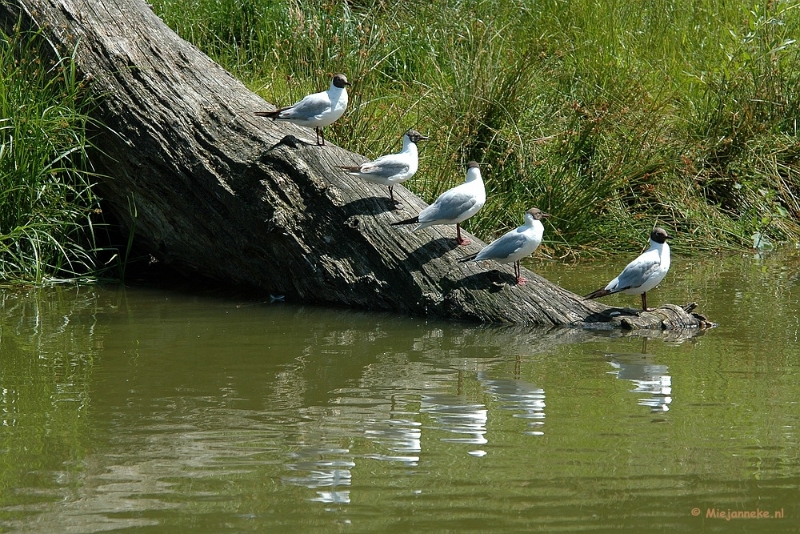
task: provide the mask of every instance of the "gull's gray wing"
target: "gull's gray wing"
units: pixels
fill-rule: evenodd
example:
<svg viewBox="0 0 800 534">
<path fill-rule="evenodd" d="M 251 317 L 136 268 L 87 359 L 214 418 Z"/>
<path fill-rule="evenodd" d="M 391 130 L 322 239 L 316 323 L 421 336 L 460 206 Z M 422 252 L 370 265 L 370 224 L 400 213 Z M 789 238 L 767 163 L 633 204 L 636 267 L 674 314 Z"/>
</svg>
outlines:
<svg viewBox="0 0 800 534">
<path fill-rule="evenodd" d="M 653 258 L 647 256 L 643 256 L 630 263 L 617 278 L 618 283 L 615 291 L 622 291 L 626 289 L 639 287 L 645 283 L 659 268 L 660 262 L 657 257 Z"/>
<path fill-rule="evenodd" d="M 384 156 L 370 162 L 361 165 L 361 172 L 365 174 L 373 174 L 381 177 L 388 178 L 398 175 L 408 173 L 410 169 L 410 163 L 402 161 L 390 156 Z"/>
<path fill-rule="evenodd" d="M 509 257 L 513 254 L 521 249 L 528 241 L 523 233 L 516 230 L 505 234 L 491 243 L 480 252 L 475 260 L 488 259 L 504 259 Z"/>
<path fill-rule="evenodd" d="M 326 92 L 322 92 L 306 96 L 300 101 L 284 110 L 281 114 L 281 118 L 292 119 L 306 119 L 314 117 L 324 112 L 330 108 L 331 104 L 330 100 Z"/>
<path fill-rule="evenodd" d="M 419 217 L 419 222 L 423 223 L 441 220 L 446 221 L 455 220 L 475 206 L 478 202 L 476 198 L 469 194 L 458 192 L 446 192 L 441 196 L 431 205 L 420 212 Z"/>
</svg>

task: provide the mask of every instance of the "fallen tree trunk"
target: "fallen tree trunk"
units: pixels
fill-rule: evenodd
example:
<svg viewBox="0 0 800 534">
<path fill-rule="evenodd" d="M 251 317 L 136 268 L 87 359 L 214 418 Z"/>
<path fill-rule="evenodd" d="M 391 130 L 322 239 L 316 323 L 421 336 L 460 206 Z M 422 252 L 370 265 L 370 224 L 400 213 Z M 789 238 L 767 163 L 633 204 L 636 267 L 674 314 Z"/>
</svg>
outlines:
<svg viewBox="0 0 800 534">
<path fill-rule="evenodd" d="M 96 116 L 112 133 L 96 137 L 100 152 L 93 163 L 107 177 L 98 185 L 104 208 L 135 232 L 136 243 L 162 262 L 190 275 L 208 277 L 282 296 L 289 300 L 488 322 L 565 325 L 608 324 L 630 328 L 669 328 L 702 326 L 703 318 L 675 306 L 664 306 L 654 313 L 616 314 L 600 302 L 587 301 L 528 271 L 529 284 L 514 287 L 510 265 L 497 270 L 473 264 L 458 264 L 457 259 L 480 248 L 480 240 L 468 247 L 456 247 L 453 227 L 435 227 L 416 232 L 389 226 L 399 217 L 385 200 L 385 188 L 343 174 L 337 166 L 358 164 L 364 159 L 332 144 L 322 148 L 309 141 L 312 131 L 284 123 L 274 123 L 254 116 L 254 111 L 268 108 L 264 101 L 190 44 L 179 38 L 140 0 L 21 0 L 0 4 L 0 14 L 6 26 L 17 21 L 20 14 L 31 26 L 40 27 L 61 52 L 75 50 L 76 66 L 100 98 Z M 399 185 L 395 192 L 412 215 L 426 204 Z"/>
</svg>

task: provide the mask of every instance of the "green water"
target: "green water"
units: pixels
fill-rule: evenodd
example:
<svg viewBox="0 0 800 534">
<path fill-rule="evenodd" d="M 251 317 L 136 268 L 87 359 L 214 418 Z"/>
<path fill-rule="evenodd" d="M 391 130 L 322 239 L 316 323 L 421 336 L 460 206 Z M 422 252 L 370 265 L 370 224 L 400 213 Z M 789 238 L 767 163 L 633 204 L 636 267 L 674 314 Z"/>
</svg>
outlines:
<svg viewBox="0 0 800 534">
<path fill-rule="evenodd" d="M 636 336 L 575 330 L 477 326 L 372 313 L 321 309 L 159 289 L 108 287 L 61 287 L 0 292 L 0 531 L 17 532 L 438 532 L 800 532 L 800 394 L 799 304 L 800 252 L 793 250 L 769 255 L 688 260 L 677 258 L 663 286 L 648 295 L 648 304 L 695 302 L 719 327 L 698 336 L 691 332 Z M 589 292 L 617 274 L 624 258 L 599 265 L 531 264 L 543 276 L 579 293 Z M 637 306 L 639 297 L 614 296 L 608 304 Z M 745 511 L 762 517 L 736 518 Z"/>
</svg>

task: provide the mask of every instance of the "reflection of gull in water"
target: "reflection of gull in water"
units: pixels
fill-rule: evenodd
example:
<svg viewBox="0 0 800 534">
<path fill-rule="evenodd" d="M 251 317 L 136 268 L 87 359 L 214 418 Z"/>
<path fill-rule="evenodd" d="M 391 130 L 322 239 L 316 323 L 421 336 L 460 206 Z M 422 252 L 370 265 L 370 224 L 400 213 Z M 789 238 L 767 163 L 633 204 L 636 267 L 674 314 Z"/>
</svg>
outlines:
<svg viewBox="0 0 800 534">
<path fill-rule="evenodd" d="M 302 476 L 292 477 L 283 477 L 282 482 L 289 484 L 313 489 L 322 488 L 331 488 L 330 491 L 316 491 L 318 497 L 309 500 L 330 503 L 350 503 L 349 490 L 344 491 L 336 489 L 342 486 L 351 486 L 351 470 L 356 464 L 350 459 L 319 459 L 323 455 L 330 455 L 349 454 L 348 449 L 339 449 L 319 447 L 308 447 L 291 455 L 299 461 L 286 464 L 287 469 L 306 473 Z"/>
<path fill-rule="evenodd" d="M 374 459 L 402 462 L 410 466 L 417 466 L 421 449 L 421 423 L 405 419 L 386 419 L 384 420 L 371 422 L 365 433 L 367 437 L 379 444 L 385 446 L 391 451 L 398 454 L 378 454 L 367 456 Z"/>
<path fill-rule="evenodd" d="M 616 374 L 618 379 L 631 380 L 636 386 L 631 392 L 649 394 L 650 397 L 639 398 L 639 405 L 650 407 L 653 412 L 667 412 L 672 399 L 671 377 L 668 373 L 668 366 L 654 363 L 654 355 L 638 354 L 606 354 L 610 364 L 617 370 L 609 373 Z"/>
<path fill-rule="evenodd" d="M 488 442 L 485 437 L 488 410 L 485 405 L 468 403 L 460 397 L 442 394 L 422 395 L 420 413 L 429 413 L 439 427 L 433 427 L 455 434 L 462 435 L 465 437 L 440 438 L 443 442 L 462 443 L 477 445 L 482 445 Z M 469 454 L 482 455 L 484 451 L 473 451 Z"/>
<path fill-rule="evenodd" d="M 502 403 L 502 409 L 523 412 L 514 414 L 513 417 L 527 419 L 529 429 L 525 434 L 534 435 L 544 435 L 540 428 L 544 423 L 545 394 L 544 390 L 524 381 L 508 379 L 485 379 L 480 372 L 478 378 L 486 389 L 487 393 L 491 394 L 498 402 Z"/>
</svg>

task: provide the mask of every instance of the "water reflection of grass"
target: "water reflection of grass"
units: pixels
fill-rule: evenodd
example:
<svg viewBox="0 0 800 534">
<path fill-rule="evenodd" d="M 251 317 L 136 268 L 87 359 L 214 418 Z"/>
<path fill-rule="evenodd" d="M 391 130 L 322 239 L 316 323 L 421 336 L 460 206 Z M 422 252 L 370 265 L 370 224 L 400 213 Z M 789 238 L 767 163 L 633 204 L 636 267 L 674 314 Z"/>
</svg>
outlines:
<svg viewBox="0 0 800 534">
<path fill-rule="evenodd" d="M 92 290 L 51 288 L 0 292 L 0 308 L 3 312 L 0 322 L 0 428 L 4 428 L 0 435 L 0 504 L 21 503 L 20 499 L 30 504 L 62 499 L 81 486 L 82 461 L 89 448 L 87 444 L 90 409 L 90 393 L 96 346 L 103 341 L 98 337 L 93 312 L 97 305 L 96 295 Z M 29 488 L 33 486 L 51 488 L 43 495 L 20 496 L 13 488 Z M 57 479 L 58 492 L 53 489 L 53 476 Z M 12 519 L 15 514 L 5 513 L 3 519 Z"/>
</svg>

